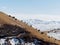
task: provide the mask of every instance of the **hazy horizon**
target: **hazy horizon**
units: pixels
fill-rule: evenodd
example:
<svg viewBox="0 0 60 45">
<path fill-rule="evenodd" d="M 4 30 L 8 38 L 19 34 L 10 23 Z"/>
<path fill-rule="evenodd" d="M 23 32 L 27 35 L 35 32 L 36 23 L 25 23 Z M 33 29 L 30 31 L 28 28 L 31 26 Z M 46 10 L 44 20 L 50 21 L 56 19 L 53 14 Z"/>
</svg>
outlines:
<svg viewBox="0 0 60 45">
<path fill-rule="evenodd" d="M 16 16 L 17 18 L 21 18 L 23 15 L 23 18 L 28 18 L 26 17 L 31 18 L 35 18 L 45 20 L 53 20 L 60 21 L 60 0 L 0 0 L 0 11 L 7 13 L 7 14 L 11 14 L 12 16 Z"/>
</svg>

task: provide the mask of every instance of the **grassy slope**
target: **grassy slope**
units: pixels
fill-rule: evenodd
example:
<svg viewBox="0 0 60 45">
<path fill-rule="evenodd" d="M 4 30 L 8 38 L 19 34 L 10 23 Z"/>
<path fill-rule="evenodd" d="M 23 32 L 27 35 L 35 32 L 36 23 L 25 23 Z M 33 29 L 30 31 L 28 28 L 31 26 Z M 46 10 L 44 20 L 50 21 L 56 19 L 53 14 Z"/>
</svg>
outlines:
<svg viewBox="0 0 60 45">
<path fill-rule="evenodd" d="M 32 35 L 38 37 L 36 38 L 41 39 L 48 42 L 56 43 L 60 45 L 59 41 L 60 43 L 60 41 L 56 40 L 53 38 L 49 38 L 46 34 L 42 34 L 32 27 L 31 27 L 24 23 L 18 20 L 14 20 L 13 18 L 7 16 L 7 14 L 0 12 L 0 23 L 3 24 L 8 24 L 17 25 L 23 28 L 25 28 L 29 33 L 30 31 Z"/>
</svg>

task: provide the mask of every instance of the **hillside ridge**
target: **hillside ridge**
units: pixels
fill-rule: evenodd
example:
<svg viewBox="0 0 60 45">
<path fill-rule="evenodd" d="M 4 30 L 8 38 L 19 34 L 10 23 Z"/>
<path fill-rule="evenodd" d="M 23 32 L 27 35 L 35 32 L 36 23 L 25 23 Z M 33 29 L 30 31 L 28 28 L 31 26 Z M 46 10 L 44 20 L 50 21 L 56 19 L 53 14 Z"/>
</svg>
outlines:
<svg viewBox="0 0 60 45">
<path fill-rule="evenodd" d="M 37 29 L 35 29 L 31 26 L 30 26 L 27 24 L 14 18 L 10 17 L 6 14 L 2 12 L 0 12 L 0 24 L 7 24 L 12 25 L 16 25 L 23 28 L 27 31 L 29 32 L 34 36 L 39 39 L 41 39 L 47 42 L 59 44 L 57 45 L 60 45 L 60 41 L 46 35 L 48 34 L 37 31 Z"/>
</svg>

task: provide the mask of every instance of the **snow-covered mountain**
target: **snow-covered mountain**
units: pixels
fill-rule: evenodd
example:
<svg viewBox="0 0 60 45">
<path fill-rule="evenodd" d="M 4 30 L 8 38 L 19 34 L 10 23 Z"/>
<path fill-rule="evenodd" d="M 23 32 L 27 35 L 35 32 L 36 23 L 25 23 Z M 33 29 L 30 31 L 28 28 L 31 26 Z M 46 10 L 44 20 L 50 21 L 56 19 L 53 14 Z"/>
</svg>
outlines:
<svg viewBox="0 0 60 45">
<path fill-rule="evenodd" d="M 39 29 L 41 30 L 39 31 L 50 31 L 51 30 L 60 28 L 60 21 L 48 21 L 36 19 L 23 19 L 23 23 L 24 22 L 28 23 L 28 25 L 32 25 L 32 27 Z"/>
<path fill-rule="evenodd" d="M 60 21 L 48 21 L 36 19 L 23 19 L 23 22 L 27 23 L 28 25 L 32 25 L 32 27 L 36 28 L 41 31 L 49 31 L 53 30 L 53 32 L 47 33 L 47 35 L 54 38 L 58 40 L 60 40 L 60 32 L 57 30 L 60 30 Z M 54 32 L 55 29 L 56 32 Z"/>
</svg>

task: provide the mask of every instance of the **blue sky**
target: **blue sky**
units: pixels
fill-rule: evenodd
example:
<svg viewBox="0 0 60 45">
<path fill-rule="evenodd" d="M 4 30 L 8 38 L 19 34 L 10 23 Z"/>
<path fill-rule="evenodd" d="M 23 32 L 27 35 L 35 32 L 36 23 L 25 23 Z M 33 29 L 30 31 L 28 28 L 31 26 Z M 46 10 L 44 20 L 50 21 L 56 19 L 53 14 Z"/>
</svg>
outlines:
<svg viewBox="0 0 60 45">
<path fill-rule="evenodd" d="M 60 0 L 0 0 L 0 9 L 6 11 L 14 13 L 14 12 L 17 13 L 32 14 L 60 14 Z"/>
<path fill-rule="evenodd" d="M 0 0 L 0 11 L 6 12 L 11 14 L 24 15 L 60 15 L 60 0 Z"/>
</svg>

